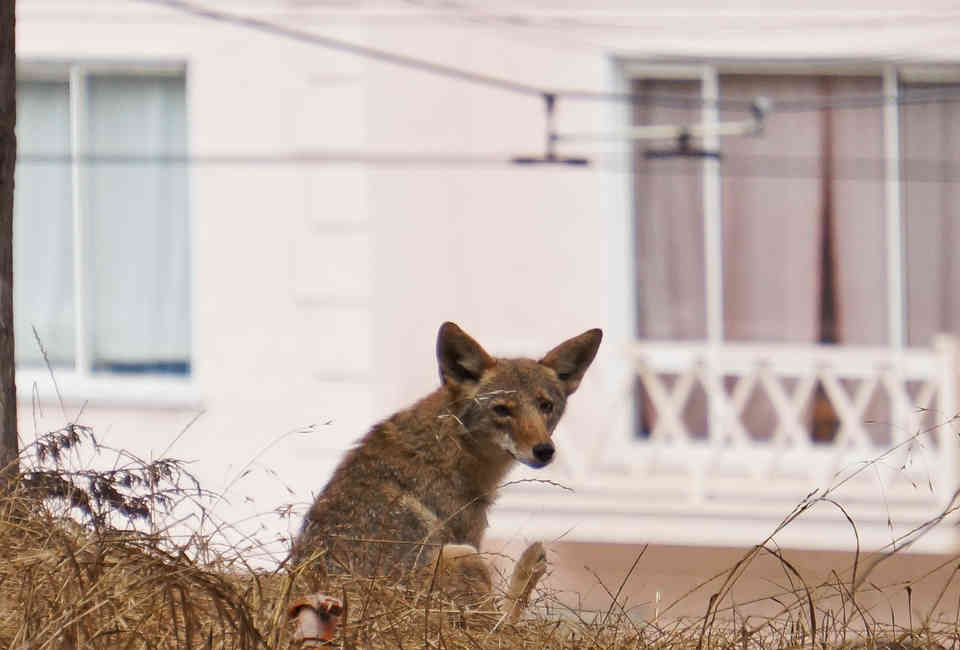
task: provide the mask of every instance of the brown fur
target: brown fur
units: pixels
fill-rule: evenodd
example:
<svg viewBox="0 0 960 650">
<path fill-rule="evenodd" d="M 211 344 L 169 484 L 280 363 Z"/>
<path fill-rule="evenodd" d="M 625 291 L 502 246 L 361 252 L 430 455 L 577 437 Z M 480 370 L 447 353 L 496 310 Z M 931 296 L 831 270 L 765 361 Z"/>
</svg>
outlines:
<svg viewBox="0 0 960 650">
<path fill-rule="evenodd" d="M 400 578 L 422 572 L 445 553 L 436 553 L 442 545 L 456 545 L 445 555 L 464 556 L 463 544 L 479 550 L 487 524 L 487 510 L 515 459 L 537 468 L 549 464 L 553 455 L 552 433 L 562 415 L 567 397 L 574 392 L 594 357 L 603 334 L 596 328 L 562 343 L 539 361 L 527 359 L 494 359 L 454 323 L 445 323 L 438 333 L 437 352 L 442 384 L 436 391 L 377 425 L 348 453 L 308 513 L 294 548 L 294 560 L 314 559 L 325 571 Z M 542 548 L 533 562 L 543 563 Z"/>
</svg>

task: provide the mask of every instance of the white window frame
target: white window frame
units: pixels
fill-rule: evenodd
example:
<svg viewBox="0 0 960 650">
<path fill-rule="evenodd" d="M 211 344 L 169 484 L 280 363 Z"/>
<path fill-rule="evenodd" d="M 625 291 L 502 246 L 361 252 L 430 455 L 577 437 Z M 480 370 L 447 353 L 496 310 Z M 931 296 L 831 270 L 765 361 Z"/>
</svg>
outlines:
<svg viewBox="0 0 960 650">
<path fill-rule="evenodd" d="M 18 399 L 21 403 L 110 404 L 128 406 L 168 408 L 173 407 L 196 408 L 202 404 L 194 379 L 195 368 L 192 364 L 188 375 L 132 375 L 105 372 L 93 373 L 87 334 L 87 303 L 85 264 L 88 251 L 82 244 L 86 225 L 83 212 L 82 156 L 84 147 L 80 134 L 82 119 L 82 90 L 86 77 L 97 74 L 149 76 L 176 76 L 184 78 L 189 87 L 186 64 L 179 62 L 130 61 L 117 62 L 92 61 L 29 60 L 17 62 L 17 79 L 29 81 L 59 81 L 68 83 L 70 108 L 70 141 L 72 197 L 74 328 L 74 362 L 72 368 L 49 369 L 33 366 L 15 368 Z"/>
<path fill-rule="evenodd" d="M 925 80 L 938 81 L 955 80 L 960 73 L 956 66 L 901 66 L 876 62 L 819 63 L 815 62 L 770 64 L 747 61 L 690 64 L 633 62 L 623 63 L 622 70 L 628 85 L 635 80 L 655 78 L 664 79 L 699 79 L 701 83 L 701 97 L 705 100 L 701 115 L 702 122 L 707 126 L 718 123 L 719 110 L 714 100 L 718 98 L 719 80 L 721 74 L 812 74 L 838 76 L 851 75 L 877 76 L 882 80 L 883 94 L 889 98 L 899 97 L 901 80 Z M 883 113 L 884 145 L 885 239 L 886 243 L 888 346 L 901 350 L 906 344 L 905 257 L 901 176 L 900 125 L 899 104 L 893 100 L 885 104 Z M 724 342 L 722 231 L 723 224 L 720 163 L 715 158 L 705 158 L 702 162 L 705 276 L 707 342 L 718 345 Z M 719 150 L 718 138 L 715 134 L 704 138 L 703 145 L 706 150 Z"/>
</svg>

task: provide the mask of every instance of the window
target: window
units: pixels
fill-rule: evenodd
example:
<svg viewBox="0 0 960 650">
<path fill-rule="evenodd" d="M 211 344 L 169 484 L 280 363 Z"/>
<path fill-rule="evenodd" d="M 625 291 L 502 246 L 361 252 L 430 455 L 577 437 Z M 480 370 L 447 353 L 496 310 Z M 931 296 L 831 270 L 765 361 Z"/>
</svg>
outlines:
<svg viewBox="0 0 960 650">
<path fill-rule="evenodd" d="M 723 158 L 647 158 L 641 142 L 636 153 L 637 336 L 653 339 L 930 346 L 936 333 L 960 334 L 960 264 L 954 261 L 960 242 L 960 109 L 950 95 L 960 81 L 960 66 L 921 70 L 865 65 L 817 69 L 779 66 L 705 66 L 678 67 L 638 66 L 631 71 L 636 124 L 686 124 L 743 119 L 748 102 L 759 95 L 771 98 L 774 108 L 760 137 L 729 137 L 713 143 Z M 814 441 L 832 441 L 839 423 L 822 386 L 817 386 L 806 415 Z M 770 436 L 775 415 L 768 401 L 746 404 L 743 422 L 757 439 Z M 699 386 L 691 394 L 684 414 L 694 435 L 707 436 L 707 393 Z M 638 387 L 638 434 L 648 435 L 652 427 L 650 398 Z M 875 397 L 866 410 L 867 419 L 890 410 L 886 397 Z"/>
<path fill-rule="evenodd" d="M 758 96 L 771 98 L 774 108 L 760 137 L 722 137 L 717 145 L 723 160 L 684 158 L 646 160 L 643 143 L 638 144 L 636 186 L 637 306 L 639 335 L 643 338 L 929 346 L 936 332 L 960 333 L 960 264 L 952 262 L 960 241 L 957 207 L 960 196 L 960 108 L 944 94 L 959 82 L 958 69 L 942 68 L 929 72 L 868 65 L 802 70 L 785 65 L 756 69 L 722 65 L 681 68 L 636 67 L 631 72 L 636 124 L 681 124 L 744 119 L 744 110 L 729 108 Z"/>
<path fill-rule="evenodd" d="M 190 371 L 190 318 L 185 77 L 182 70 L 127 71 L 75 65 L 28 66 L 18 72 L 18 151 L 14 222 L 14 295 L 16 354 L 20 369 L 44 365 L 45 357 L 55 368 L 100 375 L 123 373 L 188 375 Z"/>
</svg>

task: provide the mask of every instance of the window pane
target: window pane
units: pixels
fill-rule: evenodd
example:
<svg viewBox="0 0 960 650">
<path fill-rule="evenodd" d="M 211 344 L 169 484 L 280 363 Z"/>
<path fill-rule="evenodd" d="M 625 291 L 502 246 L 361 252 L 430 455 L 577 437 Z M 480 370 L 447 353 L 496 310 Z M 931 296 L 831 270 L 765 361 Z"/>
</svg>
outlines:
<svg viewBox="0 0 960 650">
<path fill-rule="evenodd" d="M 20 80 L 17 85 L 17 132 L 19 152 L 15 182 L 14 245 L 14 318 L 17 362 L 21 364 L 43 364 L 43 356 L 33 334 L 34 327 L 53 365 L 72 365 L 74 357 L 73 238 L 71 184 L 69 94 L 66 82 L 37 82 Z"/>
<path fill-rule="evenodd" d="M 779 113 L 775 109 L 768 117 L 762 135 L 722 138 L 724 158 L 721 163 L 724 246 L 724 303 L 726 336 L 731 340 L 809 342 L 818 340 L 819 276 L 821 201 L 822 116 L 817 112 Z M 787 75 L 722 75 L 719 82 L 723 98 L 750 101 L 760 95 L 771 99 L 776 108 L 778 100 L 818 96 L 820 79 L 816 77 Z M 723 110 L 721 120 L 745 120 L 745 111 Z"/>
<path fill-rule="evenodd" d="M 702 161 L 689 158 L 646 158 L 646 149 L 654 147 L 673 147 L 675 143 L 655 144 L 640 142 L 637 146 L 636 202 L 637 206 L 636 233 L 637 315 L 638 335 L 645 338 L 678 339 L 701 339 L 706 337 L 703 213 L 702 206 Z M 636 125 L 691 124 L 701 121 L 700 81 L 685 80 L 643 79 L 634 82 L 633 91 L 636 97 L 634 121 Z"/>
<path fill-rule="evenodd" d="M 723 98 L 751 99 L 761 94 L 773 99 L 774 108 L 760 137 L 724 137 L 723 146 L 724 290 L 726 334 L 730 340 L 750 340 L 884 344 L 887 340 L 886 248 L 884 222 L 883 112 L 881 107 L 837 107 L 823 110 L 777 111 L 776 107 L 798 98 L 840 102 L 856 96 L 877 97 L 883 93 L 880 77 L 781 75 L 721 75 L 720 87 Z M 744 112 L 723 111 L 722 120 L 744 119 Z"/>
<path fill-rule="evenodd" d="M 909 102 L 910 97 L 937 90 L 937 84 L 906 84 L 901 91 L 907 100 L 900 108 L 905 243 L 908 340 L 911 345 L 929 346 L 937 333 L 960 334 L 960 265 L 955 259 L 960 248 L 960 121 L 960 104 L 953 102 Z"/>
<path fill-rule="evenodd" d="M 186 152 L 185 84 L 183 78 L 91 76 L 86 85 L 83 143 L 95 161 L 86 169 L 84 188 L 88 244 L 89 313 L 91 356 L 94 369 L 122 372 L 189 372 L 189 280 L 187 202 L 187 173 L 183 158 Z"/>
<path fill-rule="evenodd" d="M 886 222 L 884 125 L 883 107 L 874 105 L 868 107 L 838 108 L 831 110 L 834 171 L 832 190 L 834 215 L 833 228 L 835 246 L 838 335 L 839 343 L 882 345 L 889 343 Z M 881 77 L 839 77 L 830 80 L 831 97 L 839 100 L 861 97 L 875 98 L 884 95 Z"/>
</svg>

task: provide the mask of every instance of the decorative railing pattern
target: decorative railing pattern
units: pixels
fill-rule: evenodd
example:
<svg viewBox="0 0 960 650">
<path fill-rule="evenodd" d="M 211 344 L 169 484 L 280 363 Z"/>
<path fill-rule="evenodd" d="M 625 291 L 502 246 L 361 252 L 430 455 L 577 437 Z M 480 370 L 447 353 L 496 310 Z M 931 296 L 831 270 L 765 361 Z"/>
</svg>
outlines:
<svg viewBox="0 0 960 650">
<path fill-rule="evenodd" d="M 750 477 L 803 476 L 820 483 L 839 473 L 887 454 L 882 464 L 897 462 L 898 471 L 912 477 L 910 462 L 919 450 L 935 451 L 936 466 L 916 470 L 932 472 L 925 482 L 953 486 L 956 482 L 957 443 L 952 420 L 957 411 L 955 349 L 952 339 L 942 338 L 932 350 L 904 350 L 834 346 L 699 345 L 646 342 L 632 348 L 634 367 L 655 414 L 655 425 L 637 445 L 649 451 L 681 452 L 696 446 L 714 454 L 713 467 L 722 467 L 721 457 L 738 451 L 748 455 L 765 454 L 770 462 L 749 467 Z M 706 431 L 692 431 L 687 423 L 691 393 L 698 384 L 705 397 Z M 830 410 L 838 426 L 827 440 L 814 440 L 811 422 L 820 408 Z M 773 416 L 766 431 L 747 431 L 749 418 L 763 419 L 764 408 L 749 409 L 749 399 L 764 397 Z M 770 465 L 775 456 L 791 452 L 797 462 L 792 467 Z M 711 469 L 689 465 L 690 472 Z M 674 377 L 672 389 L 665 378 Z"/>
<path fill-rule="evenodd" d="M 864 547 L 881 547 L 937 515 L 954 498 L 960 461 L 960 422 L 957 418 L 957 347 L 952 338 L 942 337 L 929 350 L 829 345 L 712 344 L 692 342 L 636 342 L 629 350 L 634 407 L 622 427 L 611 426 L 604 441 L 565 430 L 565 453 L 548 477 L 574 490 L 565 494 L 520 485 L 504 494 L 505 520 L 519 521 L 522 513 L 538 512 L 537 521 L 547 529 L 576 527 L 575 539 L 673 543 L 750 544 L 770 530 L 813 490 L 828 490 L 855 520 Z M 847 548 L 855 543 L 847 521 L 837 510 L 823 509 L 807 515 L 780 538 L 781 543 L 808 547 Z M 960 535 L 947 525 L 930 534 L 918 548 L 942 551 L 953 547 Z"/>
</svg>

